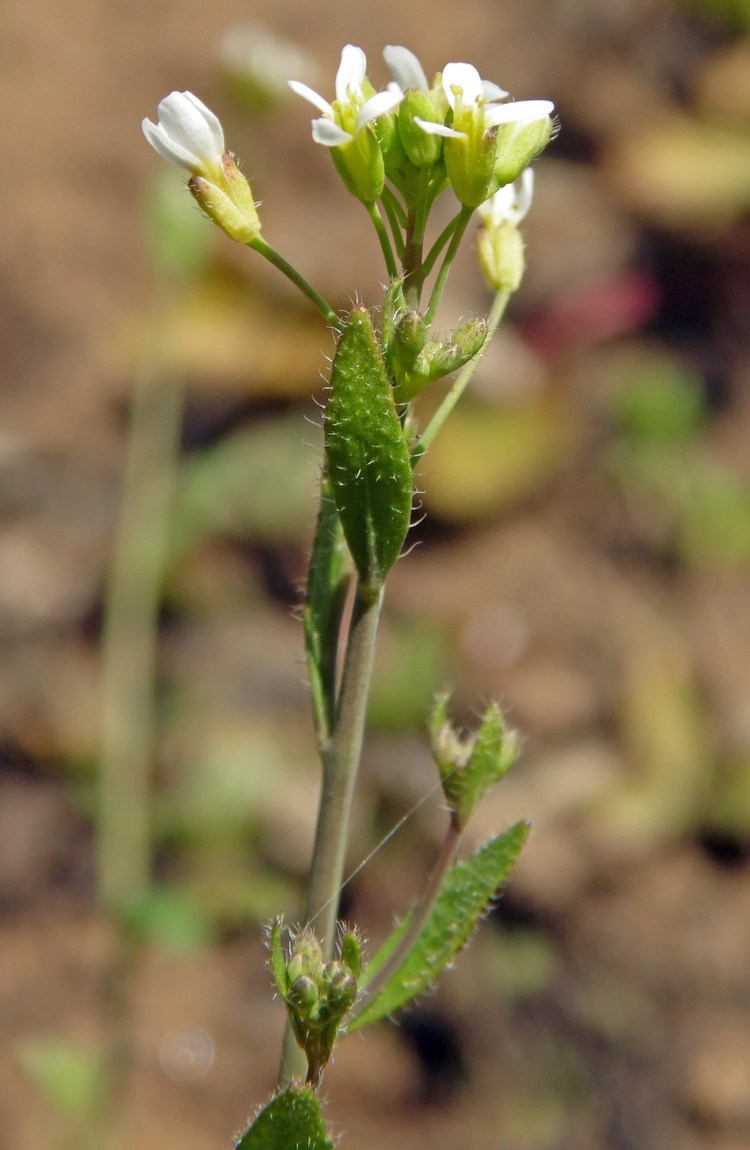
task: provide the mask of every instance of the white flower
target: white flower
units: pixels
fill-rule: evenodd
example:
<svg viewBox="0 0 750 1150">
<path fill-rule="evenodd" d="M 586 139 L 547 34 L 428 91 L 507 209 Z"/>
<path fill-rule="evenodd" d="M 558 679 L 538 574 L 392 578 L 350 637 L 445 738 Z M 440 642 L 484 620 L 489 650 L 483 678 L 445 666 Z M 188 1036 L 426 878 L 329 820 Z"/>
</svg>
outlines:
<svg viewBox="0 0 750 1150">
<path fill-rule="evenodd" d="M 532 204 L 534 185 L 534 174 L 532 168 L 526 168 L 517 180 L 501 188 L 479 207 L 478 212 L 487 228 L 496 228 L 507 222 L 515 226 L 521 222 L 528 212 Z"/>
<path fill-rule="evenodd" d="M 312 133 L 314 141 L 327 147 L 338 147 L 350 142 L 366 125 L 397 106 L 403 97 L 401 92 L 385 91 L 366 97 L 364 89 L 366 74 L 366 55 L 361 49 L 352 45 L 345 45 L 335 80 L 336 101 L 331 104 L 305 84 L 295 81 L 288 82 L 294 92 L 306 99 L 323 113 L 323 117 L 312 121 Z"/>
<path fill-rule="evenodd" d="M 395 80 L 387 86 L 390 91 L 404 93 L 411 88 L 429 91 L 429 84 L 419 59 L 408 49 L 403 46 L 389 45 L 384 48 L 383 55 L 386 63 Z"/>
<path fill-rule="evenodd" d="M 453 113 L 453 127 L 424 121 L 417 121 L 425 132 L 450 138 L 467 138 L 494 126 L 516 122 L 530 122 L 550 116 L 555 107 L 551 101 L 538 100 L 498 103 L 507 97 L 508 93 L 492 82 L 482 80 L 476 68 L 472 65 L 464 63 L 448 63 L 442 73 L 442 86 Z"/>
<path fill-rule="evenodd" d="M 193 175 L 214 179 L 220 179 L 225 148 L 223 129 L 215 114 L 190 92 L 175 92 L 163 99 L 158 106 L 158 124 L 154 123 L 147 118 L 142 120 L 142 130 L 148 142 L 165 159 Z"/>
<path fill-rule="evenodd" d="M 216 115 L 190 92 L 173 92 L 158 105 L 159 121 L 156 125 L 146 118 L 142 122 L 142 130 L 148 142 L 163 158 L 189 173 L 188 188 L 206 215 L 236 241 L 249 244 L 260 235 L 260 224 L 250 186 L 236 164 L 234 156 L 225 149 L 223 129 Z"/>
</svg>

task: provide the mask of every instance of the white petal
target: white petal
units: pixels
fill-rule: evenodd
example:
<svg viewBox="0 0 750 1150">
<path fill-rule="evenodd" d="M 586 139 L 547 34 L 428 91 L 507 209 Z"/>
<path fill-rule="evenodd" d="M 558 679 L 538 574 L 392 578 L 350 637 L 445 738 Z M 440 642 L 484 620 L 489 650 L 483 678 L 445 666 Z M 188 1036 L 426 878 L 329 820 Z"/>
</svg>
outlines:
<svg viewBox="0 0 750 1150">
<path fill-rule="evenodd" d="M 482 84 L 484 99 L 489 102 L 499 101 L 507 97 L 509 93 L 490 81 L 483 80 Z"/>
<path fill-rule="evenodd" d="M 187 91 L 183 93 L 186 100 L 190 102 L 193 106 L 200 114 L 205 121 L 208 127 L 218 154 L 223 155 L 226 150 L 225 146 L 223 128 L 217 116 L 196 96 L 191 92 Z"/>
<path fill-rule="evenodd" d="M 194 174 L 200 169 L 200 162 L 194 154 L 181 146 L 174 143 L 167 135 L 162 125 L 155 124 L 145 117 L 142 123 L 142 130 L 146 139 L 162 158 Z"/>
<path fill-rule="evenodd" d="M 499 189 L 491 198 L 479 207 L 478 211 L 487 227 L 498 227 L 506 221 L 516 225 L 521 222 L 528 212 L 533 201 L 534 174 L 532 168 L 526 168 L 516 181 Z"/>
<path fill-rule="evenodd" d="M 487 108 L 486 113 L 487 121 L 493 125 L 525 121 L 530 122 L 550 116 L 554 109 L 553 102 L 545 100 L 530 100 L 513 102 L 501 105 L 493 105 Z"/>
<path fill-rule="evenodd" d="M 326 115 L 333 116 L 333 109 L 331 105 L 307 85 L 299 81 L 289 80 L 289 87 L 297 94 L 311 103 Z"/>
<path fill-rule="evenodd" d="M 515 183 L 517 191 L 515 207 L 519 220 L 524 218 L 530 209 L 533 200 L 534 186 L 534 172 L 532 168 L 527 167 Z"/>
<path fill-rule="evenodd" d="M 312 121 L 312 134 L 314 141 L 327 147 L 332 147 L 339 146 L 348 142 L 353 138 L 352 136 L 332 120 L 326 118 L 322 119 L 316 119 Z"/>
<path fill-rule="evenodd" d="M 173 92 L 159 103 L 158 107 L 159 123 L 171 141 L 189 151 L 195 156 L 209 160 L 219 158 L 225 150 L 223 132 L 218 118 L 196 97 L 190 92 Z"/>
<path fill-rule="evenodd" d="M 349 89 L 356 95 L 361 95 L 363 82 L 366 74 L 366 58 L 364 50 L 348 43 L 343 49 L 335 83 L 336 98 L 339 103 L 345 103 L 349 101 Z"/>
<path fill-rule="evenodd" d="M 476 68 L 472 65 L 464 63 L 448 63 L 444 69 L 442 75 L 442 83 L 447 98 L 452 108 L 455 108 L 456 97 L 453 89 L 461 89 L 464 106 L 474 104 L 483 97 L 483 86 L 481 78 Z"/>
<path fill-rule="evenodd" d="M 413 52 L 403 46 L 389 45 L 384 48 L 383 54 L 385 61 L 401 91 L 405 91 L 409 88 L 415 88 L 429 91 L 429 86 L 426 76 L 419 60 Z"/>
<path fill-rule="evenodd" d="M 403 92 L 384 91 L 376 94 L 364 103 L 358 114 L 356 127 L 357 131 L 376 118 L 390 111 L 400 103 L 403 98 Z"/>
<path fill-rule="evenodd" d="M 447 138 L 468 138 L 465 133 L 457 131 L 443 124 L 423 120 L 418 117 L 414 117 L 414 122 L 423 130 L 428 134 L 440 136 Z"/>
</svg>

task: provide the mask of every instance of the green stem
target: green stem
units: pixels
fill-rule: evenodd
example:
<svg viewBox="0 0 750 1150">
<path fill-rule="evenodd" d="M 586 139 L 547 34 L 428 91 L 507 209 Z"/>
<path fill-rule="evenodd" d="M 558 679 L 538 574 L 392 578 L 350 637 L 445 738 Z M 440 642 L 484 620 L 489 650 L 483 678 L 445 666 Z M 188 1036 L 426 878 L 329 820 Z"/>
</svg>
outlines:
<svg viewBox="0 0 750 1150">
<path fill-rule="evenodd" d="M 386 228 L 376 203 L 366 204 L 366 209 L 376 231 L 384 257 L 389 278 L 394 279 L 397 274 L 397 264 Z"/>
<path fill-rule="evenodd" d="M 396 948 L 368 985 L 359 1010 L 355 1009 L 348 1019 L 351 1024 L 363 1008 L 375 998 L 402 964 L 423 931 L 431 915 L 444 883 L 447 874 L 454 860 L 463 835 L 463 828 L 452 818 L 444 842 L 430 872 L 423 892 L 414 910 L 408 927 Z"/>
<path fill-rule="evenodd" d="M 472 378 L 481 359 L 481 351 L 471 359 L 460 372 L 448 393 L 433 416 L 427 427 L 421 434 L 412 454 L 412 462 L 416 465 L 431 445 Z M 485 346 L 489 343 L 504 314 L 511 292 L 506 289 L 496 293 L 488 318 L 488 328 Z"/>
<path fill-rule="evenodd" d="M 338 331 L 342 331 L 345 325 L 341 319 L 327 302 L 295 268 L 260 236 L 247 245 L 259 253 L 291 281 L 311 302 L 327 322 Z"/>
<path fill-rule="evenodd" d="M 456 254 L 474 210 L 463 206 L 455 223 L 454 230 L 447 250 L 439 271 L 425 316 L 426 321 L 431 324 L 433 320 L 449 273 Z"/>
<path fill-rule="evenodd" d="M 453 234 L 461 218 L 462 213 L 458 212 L 450 221 L 439 235 L 423 262 L 423 272 L 425 279 L 429 275 L 436 261 L 445 245 Z"/>
<path fill-rule="evenodd" d="M 305 922 L 315 922 L 325 961 L 333 955 L 340 892 L 343 881 L 350 817 L 363 740 L 366 709 L 383 591 L 369 592 L 359 584 L 356 590 L 332 738 L 322 754 L 323 776 L 305 914 Z M 304 1072 L 304 1057 L 296 1044 L 289 1024 L 285 1035 L 279 1081 L 281 1087 Z"/>
</svg>

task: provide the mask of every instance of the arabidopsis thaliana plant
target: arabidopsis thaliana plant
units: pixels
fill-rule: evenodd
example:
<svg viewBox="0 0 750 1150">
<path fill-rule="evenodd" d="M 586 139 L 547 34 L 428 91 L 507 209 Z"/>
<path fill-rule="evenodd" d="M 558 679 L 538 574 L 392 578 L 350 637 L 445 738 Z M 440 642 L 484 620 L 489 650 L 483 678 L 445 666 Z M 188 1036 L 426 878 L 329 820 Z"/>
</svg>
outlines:
<svg viewBox="0 0 750 1150">
<path fill-rule="evenodd" d="M 332 105 L 307 85 L 297 81 L 289 81 L 289 85 L 294 92 L 306 99 L 323 113 L 323 118 L 312 120 L 312 138 L 318 143 L 327 147 L 343 146 L 352 140 L 366 125 L 396 107 L 402 99 L 402 93 L 391 91 L 369 94 L 366 89 L 372 90 L 366 79 L 366 55 L 361 49 L 353 45 L 346 45 L 343 50 L 335 82 L 336 99 Z"/>
<path fill-rule="evenodd" d="M 215 114 L 192 93 L 174 91 L 158 104 L 158 124 L 154 123 L 147 118 L 142 120 L 142 130 L 148 142 L 165 159 L 192 175 L 214 178 L 220 175 L 225 146 L 222 126 Z"/>
</svg>

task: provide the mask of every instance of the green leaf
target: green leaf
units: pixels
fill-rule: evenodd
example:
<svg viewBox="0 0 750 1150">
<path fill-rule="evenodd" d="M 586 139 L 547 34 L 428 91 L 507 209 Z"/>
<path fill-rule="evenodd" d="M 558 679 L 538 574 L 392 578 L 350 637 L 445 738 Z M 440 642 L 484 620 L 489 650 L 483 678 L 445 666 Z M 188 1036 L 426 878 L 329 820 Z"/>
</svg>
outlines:
<svg viewBox="0 0 750 1150">
<path fill-rule="evenodd" d="M 309 674 L 316 732 L 320 742 L 326 741 L 333 726 L 336 699 L 336 660 L 339 632 L 350 574 L 344 568 L 344 552 L 341 522 L 333 497 L 329 479 L 325 474 L 321 480 L 320 506 L 310 564 L 303 620 L 307 661 Z"/>
<path fill-rule="evenodd" d="M 487 843 L 471 857 L 454 865 L 448 875 L 428 921 L 406 958 L 381 991 L 345 1028 L 350 1033 L 379 1020 L 401 1008 L 425 990 L 451 961 L 469 939 L 482 915 L 487 911 L 492 899 L 514 865 L 530 831 L 530 823 L 521 821 Z M 374 957 L 370 966 L 383 967 L 381 953 L 384 949 L 390 954 L 394 952 L 394 935 L 403 936 L 405 926 L 402 922 Z M 369 966 L 361 983 L 369 982 Z"/>
<path fill-rule="evenodd" d="M 334 1144 L 327 1136 L 318 1099 L 310 1088 L 291 1086 L 274 1098 L 260 1113 L 236 1145 L 236 1150 L 332 1150 Z"/>
<path fill-rule="evenodd" d="M 333 494 L 349 549 L 363 585 L 374 592 L 381 587 L 387 573 L 399 556 L 410 522 L 413 486 L 410 456 L 379 346 L 376 340 L 369 312 L 363 307 L 352 309 L 348 323 L 340 338 L 332 369 L 331 392 L 325 415 L 325 447 Z"/>
<path fill-rule="evenodd" d="M 83 1050 L 62 1037 L 49 1036 L 25 1042 L 19 1050 L 19 1059 L 24 1072 L 46 1099 L 54 1105 L 61 1113 L 70 1118 L 86 1118 L 91 1116 L 100 1104 L 104 1092 L 105 1078 L 100 1054 Z"/>
</svg>

